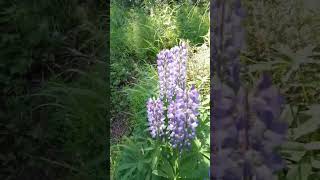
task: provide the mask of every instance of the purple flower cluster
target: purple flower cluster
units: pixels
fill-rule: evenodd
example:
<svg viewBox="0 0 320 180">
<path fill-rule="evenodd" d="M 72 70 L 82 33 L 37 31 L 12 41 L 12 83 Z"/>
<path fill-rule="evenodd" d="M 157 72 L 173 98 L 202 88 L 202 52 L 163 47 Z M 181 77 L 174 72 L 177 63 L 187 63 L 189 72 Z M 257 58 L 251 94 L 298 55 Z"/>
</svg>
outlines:
<svg viewBox="0 0 320 180">
<path fill-rule="evenodd" d="M 216 95 L 214 103 L 216 104 L 215 113 L 215 123 L 216 129 L 214 138 L 216 151 L 215 158 L 215 176 L 224 179 L 240 179 L 244 177 L 249 177 L 259 179 L 275 179 L 274 173 L 283 167 L 283 161 L 275 148 L 281 144 L 285 139 L 287 128 L 287 123 L 280 121 L 280 115 L 284 101 L 278 90 L 271 82 L 271 78 L 264 73 L 261 79 L 255 88 L 249 90 L 241 86 L 239 91 L 235 93 L 230 87 L 223 85 L 215 89 L 214 94 Z"/>
<path fill-rule="evenodd" d="M 147 109 L 149 124 L 149 129 L 152 137 L 154 138 L 157 136 L 162 136 L 165 128 L 164 121 L 165 118 L 164 115 L 164 110 L 162 101 L 159 99 L 154 100 L 150 98 L 147 104 Z"/>
<path fill-rule="evenodd" d="M 181 44 L 170 49 L 171 50 L 166 49 L 161 51 L 157 56 L 158 73 L 160 92 L 160 98 L 156 100 L 149 100 L 147 107 L 148 111 L 149 128 L 153 138 L 164 134 L 164 130 L 166 130 L 166 134 L 173 148 L 179 148 L 180 151 L 185 147 L 190 147 L 192 141 L 196 135 L 196 128 L 198 124 L 197 116 L 199 115 L 198 109 L 200 104 L 198 91 L 193 87 L 189 90 L 186 89 L 187 63 L 187 49 L 185 44 L 181 42 Z M 164 104 L 167 105 L 167 119 L 165 119 Z M 165 123 L 165 122 L 167 122 L 167 129 Z"/>
<path fill-rule="evenodd" d="M 248 88 L 241 85 L 240 76 L 240 54 L 245 38 L 245 30 L 241 23 L 245 13 L 241 5 L 241 0 L 232 0 L 230 1 L 213 1 L 212 6 L 212 15 L 214 19 L 213 30 L 211 39 L 213 47 L 211 68 L 215 71 L 210 78 L 215 79 L 211 96 L 214 107 L 211 111 L 214 121 L 212 128 L 213 136 L 211 143 L 212 152 L 211 156 L 214 162 L 212 165 L 213 169 L 211 179 L 246 179 L 271 180 L 276 179 L 275 172 L 283 167 L 283 161 L 275 148 L 282 143 L 286 136 L 287 124 L 280 121 L 280 115 L 283 104 L 282 97 L 277 88 L 272 85 L 271 77 L 264 73 L 261 79 L 254 88 Z"/>
<path fill-rule="evenodd" d="M 168 116 L 169 120 L 168 123 L 169 137 L 172 147 L 178 147 L 180 150 L 184 147 L 190 147 L 191 143 L 191 140 L 195 138 L 196 127 L 198 126 L 198 122 L 197 117 L 199 113 L 198 109 L 199 107 L 199 93 L 193 88 L 189 91 L 179 89 L 177 92 L 176 99 L 169 105 L 168 112 Z"/>
<path fill-rule="evenodd" d="M 168 101 L 172 101 L 174 94 L 175 96 L 176 89 L 180 88 L 184 89 L 185 88 L 186 78 L 186 71 L 187 51 L 186 46 L 183 42 L 180 46 L 177 46 L 170 49 L 170 50 L 166 49 L 161 51 L 157 56 L 158 73 L 160 90 L 160 98 L 162 99 L 165 97 Z"/>
</svg>

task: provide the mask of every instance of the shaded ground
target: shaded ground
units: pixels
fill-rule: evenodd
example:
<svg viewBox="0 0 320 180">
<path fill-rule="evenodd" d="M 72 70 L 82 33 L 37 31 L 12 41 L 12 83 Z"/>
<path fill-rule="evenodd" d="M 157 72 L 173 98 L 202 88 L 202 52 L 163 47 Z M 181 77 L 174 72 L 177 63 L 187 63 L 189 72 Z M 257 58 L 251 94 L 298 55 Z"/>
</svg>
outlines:
<svg viewBox="0 0 320 180">
<path fill-rule="evenodd" d="M 114 116 L 116 117 L 112 117 L 111 124 L 111 143 L 119 143 L 123 136 L 127 134 L 128 134 L 130 128 L 129 127 L 129 122 L 128 124 L 129 119 L 128 118 L 125 114 L 121 113 L 119 113 Z"/>
</svg>

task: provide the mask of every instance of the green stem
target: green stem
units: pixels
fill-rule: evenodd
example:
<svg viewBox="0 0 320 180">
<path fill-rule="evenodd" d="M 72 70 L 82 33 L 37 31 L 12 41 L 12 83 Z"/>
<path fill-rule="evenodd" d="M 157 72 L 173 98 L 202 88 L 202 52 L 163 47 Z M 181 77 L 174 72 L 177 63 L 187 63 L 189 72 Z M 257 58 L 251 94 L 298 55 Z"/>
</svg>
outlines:
<svg viewBox="0 0 320 180">
<path fill-rule="evenodd" d="M 176 153 L 174 164 L 174 180 L 177 180 L 179 177 L 179 171 L 178 173 L 179 168 L 179 164 L 178 160 L 179 156 L 179 151 L 178 153 L 176 149 L 175 151 L 175 155 Z"/>
</svg>

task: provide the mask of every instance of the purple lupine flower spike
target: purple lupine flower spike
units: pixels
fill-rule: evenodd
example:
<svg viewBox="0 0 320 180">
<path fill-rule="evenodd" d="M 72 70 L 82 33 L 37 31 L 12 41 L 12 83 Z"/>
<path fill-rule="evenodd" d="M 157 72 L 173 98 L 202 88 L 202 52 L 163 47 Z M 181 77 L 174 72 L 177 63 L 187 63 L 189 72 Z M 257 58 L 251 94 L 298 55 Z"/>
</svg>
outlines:
<svg viewBox="0 0 320 180">
<path fill-rule="evenodd" d="M 164 122 L 165 117 L 164 116 L 163 104 L 161 100 L 159 99 L 154 100 L 150 98 L 148 101 L 147 106 L 147 110 L 149 125 L 149 129 L 152 137 L 154 138 L 158 136 L 162 136 L 164 132 L 165 127 Z"/>
<path fill-rule="evenodd" d="M 176 69 L 175 67 L 176 75 L 176 84 L 179 88 L 184 89 L 185 89 L 186 79 L 186 74 L 187 68 L 186 70 L 187 56 L 187 51 L 186 46 L 183 42 L 180 46 L 174 48 L 173 51 L 175 52 L 176 56 L 175 55 L 176 65 Z"/>
<path fill-rule="evenodd" d="M 186 79 L 186 71 L 187 51 L 186 46 L 183 42 L 180 46 L 176 46 L 172 48 L 169 50 L 163 50 L 157 55 L 158 59 L 157 58 L 158 72 L 159 80 L 160 94 L 160 98 L 163 99 L 164 97 L 169 101 L 171 101 L 176 94 L 176 89 L 181 88 L 181 89 L 185 89 Z"/>
<path fill-rule="evenodd" d="M 169 124 L 168 128 L 170 136 L 170 142 L 173 148 L 177 147 L 180 151 L 184 147 L 190 147 L 191 141 L 195 138 L 196 128 L 198 126 L 198 122 L 197 117 L 199 113 L 198 110 L 200 101 L 199 100 L 199 94 L 194 88 L 189 91 L 178 89 L 177 92 L 176 99 L 169 105 L 168 112 Z"/>
<path fill-rule="evenodd" d="M 175 46 L 169 50 L 167 49 L 161 51 L 157 56 L 158 73 L 160 93 L 160 98 L 156 100 L 149 99 L 148 106 L 148 118 L 152 137 L 161 136 L 165 130 L 164 119 L 163 102 L 168 105 L 167 117 L 168 117 L 167 133 L 170 143 L 173 148 L 177 148 L 181 151 L 184 147 L 191 147 L 191 141 L 196 137 L 196 128 L 198 124 L 197 116 L 199 115 L 199 94 L 193 85 L 190 91 L 186 90 L 187 65 L 187 49 L 186 45 L 183 41 L 179 46 Z"/>
<path fill-rule="evenodd" d="M 168 59 L 169 50 L 163 50 L 157 55 L 158 75 L 159 79 L 160 97 L 162 99 L 165 97 L 167 97 L 167 93 L 169 89 L 169 82 L 168 80 L 170 76 L 169 66 Z"/>
</svg>

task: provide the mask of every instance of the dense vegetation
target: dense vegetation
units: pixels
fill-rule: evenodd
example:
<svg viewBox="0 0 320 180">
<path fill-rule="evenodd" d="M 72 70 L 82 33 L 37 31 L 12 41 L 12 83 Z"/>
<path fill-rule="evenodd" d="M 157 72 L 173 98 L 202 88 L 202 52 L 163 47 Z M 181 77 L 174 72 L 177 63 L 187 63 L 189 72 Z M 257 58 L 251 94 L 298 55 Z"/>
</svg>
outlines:
<svg viewBox="0 0 320 180">
<path fill-rule="evenodd" d="M 1 107 L 0 111 L 1 127 L 1 149 L 0 156 L 1 166 L 0 179 L 106 179 L 107 175 L 105 170 L 106 128 L 106 91 L 107 87 L 106 80 L 106 67 L 105 63 L 107 49 L 106 44 L 107 33 L 106 5 L 98 1 L 63 0 L 43 1 L 28 0 L 30 1 L 0 1 L 1 15 L 0 20 L 1 26 L 0 51 L 0 91 Z"/>
<path fill-rule="evenodd" d="M 135 3 L 121 3 L 114 1 L 111 4 L 111 91 L 112 106 L 111 133 L 111 171 L 113 179 L 157 179 L 166 178 L 173 179 L 181 177 L 187 177 L 196 179 L 202 177 L 208 177 L 209 171 L 209 79 L 209 46 L 208 41 L 209 33 L 209 1 L 202 1 L 193 2 L 163 1 L 155 3 L 151 1 L 146 1 Z M 148 129 L 147 102 L 149 97 L 158 97 L 159 87 L 157 67 L 157 54 L 164 49 L 169 49 L 179 44 L 181 40 L 187 41 L 188 46 L 187 75 L 188 87 L 194 84 L 200 93 L 201 104 L 200 108 L 199 125 L 197 129 L 197 138 L 193 145 L 191 152 L 182 155 L 181 160 L 166 143 L 152 139 Z M 195 169 L 192 173 L 190 168 Z"/>
<path fill-rule="evenodd" d="M 281 93 L 285 99 L 285 107 L 282 113 L 280 120 L 288 123 L 289 127 L 286 138 L 286 140 L 280 148 L 280 152 L 286 163 L 286 167 L 279 173 L 279 179 L 297 179 L 314 180 L 319 179 L 320 165 L 319 167 L 320 157 L 319 141 L 320 136 L 319 119 L 319 105 L 320 101 L 319 76 L 320 69 L 319 58 L 320 46 L 319 42 L 320 12 L 316 5 L 312 5 L 311 1 L 302 1 L 298 0 L 290 1 L 244 1 L 248 17 L 244 20 L 247 33 L 247 48 L 242 55 L 241 60 L 241 64 L 243 64 L 243 77 L 249 85 L 256 81 L 262 71 L 267 71 L 272 75 L 273 83 L 280 88 Z"/>
</svg>

